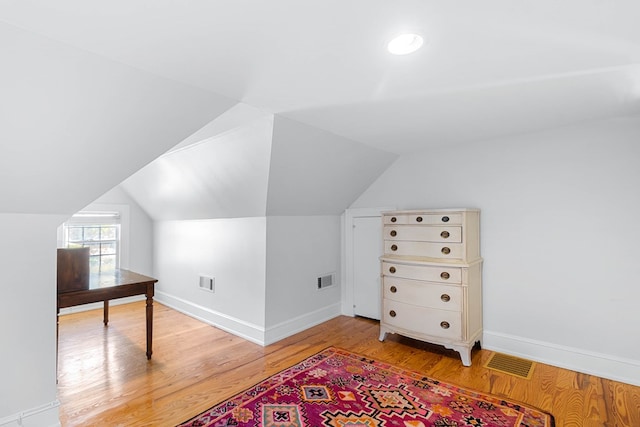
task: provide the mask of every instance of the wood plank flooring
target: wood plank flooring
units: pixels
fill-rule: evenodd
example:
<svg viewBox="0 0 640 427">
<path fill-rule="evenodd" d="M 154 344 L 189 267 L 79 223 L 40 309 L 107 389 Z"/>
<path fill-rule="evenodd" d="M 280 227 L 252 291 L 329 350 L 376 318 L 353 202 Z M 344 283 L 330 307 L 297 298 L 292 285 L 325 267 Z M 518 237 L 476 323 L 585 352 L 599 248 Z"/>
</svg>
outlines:
<svg viewBox="0 0 640 427">
<path fill-rule="evenodd" d="M 144 302 L 111 307 L 109 327 L 102 326 L 102 312 L 98 310 L 61 316 L 60 323 L 58 383 L 61 423 L 66 426 L 174 426 L 209 408 L 216 403 L 329 346 L 336 346 L 428 375 L 447 382 L 527 403 L 554 414 L 558 426 L 640 427 L 640 388 L 537 363 L 532 378 L 528 380 L 484 368 L 492 352 L 474 349 L 471 368 L 462 367 L 457 353 L 399 336 L 389 335 L 384 343 L 378 342 L 378 322 L 360 318 L 340 317 L 266 347 L 259 346 L 155 303 L 153 359 L 148 362 L 145 355 Z"/>
</svg>

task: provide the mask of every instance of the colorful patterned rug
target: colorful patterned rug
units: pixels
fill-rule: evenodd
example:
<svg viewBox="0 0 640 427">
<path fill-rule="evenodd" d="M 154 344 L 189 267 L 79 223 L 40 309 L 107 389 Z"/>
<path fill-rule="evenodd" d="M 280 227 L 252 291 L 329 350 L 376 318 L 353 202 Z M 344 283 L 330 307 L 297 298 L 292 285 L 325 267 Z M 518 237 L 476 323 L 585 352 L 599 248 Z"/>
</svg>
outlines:
<svg viewBox="0 0 640 427">
<path fill-rule="evenodd" d="M 317 427 L 425 427 L 430 426 L 455 427 L 549 427 L 554 425 L 553 416 L 536 409 L 482 393 L 461 388 L 426 377 L 420 373 L 409 371 L 335 348 L 329 348 L 275 375 L 184 423 L 180 427 L 212 426 Z"/>
</svg>

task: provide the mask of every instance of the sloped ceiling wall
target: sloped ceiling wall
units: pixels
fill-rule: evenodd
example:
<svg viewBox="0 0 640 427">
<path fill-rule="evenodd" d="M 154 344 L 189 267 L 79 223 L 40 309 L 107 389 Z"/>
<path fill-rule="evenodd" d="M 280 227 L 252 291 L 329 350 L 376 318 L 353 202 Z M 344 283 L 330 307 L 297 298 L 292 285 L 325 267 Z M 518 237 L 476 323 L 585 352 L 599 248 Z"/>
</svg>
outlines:
<svg viewBox="0 0 640 427">
<path fill-rule="evenodd" d="M 276 116 L 274 124 L 267 210 L 267 216 L 288 215 L 337 215 L 342 213 L 398 156 L 343 138 L 320 129 L 285 118 Z"/>
<path fill-rule="evenodd" d="M 272 115 L 264 115 L 259 119 L 173 151 L 157 159 L 122 183 L 124 188 L 145 210 L 155 220 L 184 220 L 264 216 L 267 193 L 272 126 Z M 218 129 L 213 123 L 207 128 Z"/>
<path fill-rule="evenodd" d="M 183 220 L 269 216 L 339 215 L 396 159 L 397 155 L 374 149 L 292 120 L 260 112 L 252 107 L 238 104 L 166 154 L 152 162 L 122 183 L 122 187 L 141 205 L 154 220 Z"/>
<path fill-rule="evenodd" d="M 235 102 L 224 97 L 156 76 L 51 40 L 0 22 L 0 51 L 4 52 L 0 69 L 0 139 L 2 146 L 0 161 L 0 212 L 70 214 L 85 206 L 119 182 L 232 106 Z"/>
<path fill-rule="evenodd" d="M 0 51 L 4 52 L 0 72 L 0 140 L 3 144 L 0 159 L 0 213 L 72 214 L 129 177 L 123 186 L 154 219 L 186 219 L 244 217 L 272 215 L 320 215 L 341 213 L 397 156 L 294 121 L 270 114 L 215 94 L 151 74 L 0 22 Z M 158 159 L 137 174 L 152 159 Z"/>
</svg>

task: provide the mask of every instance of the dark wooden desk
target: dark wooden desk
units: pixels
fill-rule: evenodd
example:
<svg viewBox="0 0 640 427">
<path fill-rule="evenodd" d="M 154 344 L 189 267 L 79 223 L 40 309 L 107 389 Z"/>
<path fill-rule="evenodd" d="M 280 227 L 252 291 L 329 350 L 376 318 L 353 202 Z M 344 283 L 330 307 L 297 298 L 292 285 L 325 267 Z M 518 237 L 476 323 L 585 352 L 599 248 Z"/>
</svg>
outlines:
<svg viewBox="0 0 640 427">
<path fill-rule="evenodd" d="M 153 308 L 154 287 L 157 279 L 149 277 L 123 269 L 117 269 L 113 272 L 91 275 L 88 290 L 78 290 L 66 292 L 58 292 L 57 297 L 57 313 L 63 308 L 104 301 L 104 325 L 108 326 L 109 314 L 109 300 L 144 294 L 146 298 L 146 332 L 147 348 L 146 353 L 147 359 L 151 359 L 152 352 Z"/>
</svg>

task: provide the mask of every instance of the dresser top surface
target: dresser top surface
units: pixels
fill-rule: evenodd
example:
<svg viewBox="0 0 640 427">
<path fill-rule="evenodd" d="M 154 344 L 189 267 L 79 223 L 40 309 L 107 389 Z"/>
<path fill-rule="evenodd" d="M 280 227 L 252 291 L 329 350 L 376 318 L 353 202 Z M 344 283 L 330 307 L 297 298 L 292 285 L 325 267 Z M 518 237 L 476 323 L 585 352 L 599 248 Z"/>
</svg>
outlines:
<svg viewBox="0 0 640 427">
<path fill-rule="evenodd" d="M 382 212 L 383 215 L 387 215 L 392 214 L 396 215 L 401 214 L 416 214 L 439 213 L 445 213 L 468 212 L 480 212 L 480 209 L 476 208 L 444 208 L 440 209 L 427 209 L 405 210 L 400 210 L 388 211 Z"/>
</svg>

